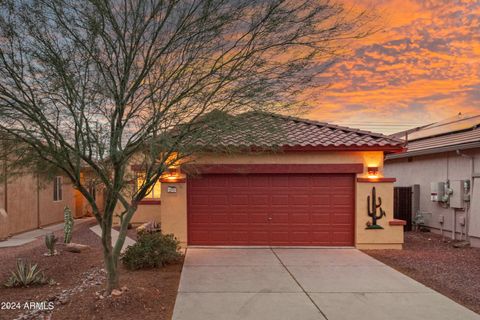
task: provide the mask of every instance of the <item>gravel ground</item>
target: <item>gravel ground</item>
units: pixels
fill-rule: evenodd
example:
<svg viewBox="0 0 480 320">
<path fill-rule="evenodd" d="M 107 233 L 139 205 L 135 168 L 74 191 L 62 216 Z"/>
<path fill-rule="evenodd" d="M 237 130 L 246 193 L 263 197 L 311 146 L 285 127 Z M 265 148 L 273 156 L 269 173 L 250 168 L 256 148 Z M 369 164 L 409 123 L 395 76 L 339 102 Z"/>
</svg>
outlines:
<svg viewBox="0 0 480 320">
<path fill-rule="evenodd" d="M 475 312 L 480 314 L 480 248 L 453 248 L 451 241 L 443 242 L 441 236 L 432 233 L 412 232 L 405 232 L 405 239 L 404 250 L 365 250 L 364 252 L 427 286 L 445 295 Z"/>
<path fill-rule="evenodd" d="M 41 313 L 34 313 L 28 310 L 0 310 L 0 319 L 14 319 L 24 314 L 26 319 L 60 319 L 114 319 L 118 320 L 131 319 L 170 319 L 173 311 L 182 265 L 181 263 L 158 269 L 130 271 L 120 266 L 120 284 L 126 288 L 120 296 L 100 298 L 98 293 L 103 291 L 105 279 L 103 268 L 103 259 L 100 238 L 88 229 L 96 222 L 82 224 L 75 227 L 72 242 L 90 245 L 90 249 L 80 253 L 65 252 L 58 246 L 59 255 L 48 257 L 43 255 L 47 251 L 43 238 L 19 247 L 9 248 L 0 248 L 0 302 L 20 302 L 22 306 L 27 302 L 48 302 L 53 301 L 55 305 L 53 312 Z M 21 288 L 4 288 L 2 285 L 15 265 L 16 258 L 24 258 L 37 264 L 45 272 L 46 276 L 54 280 L 59 284 Z M 64 234 L 60 231 L 55 234 L 62 240 Z M 134 236 L 133 229 L 129 235 Z"/>
</svg>

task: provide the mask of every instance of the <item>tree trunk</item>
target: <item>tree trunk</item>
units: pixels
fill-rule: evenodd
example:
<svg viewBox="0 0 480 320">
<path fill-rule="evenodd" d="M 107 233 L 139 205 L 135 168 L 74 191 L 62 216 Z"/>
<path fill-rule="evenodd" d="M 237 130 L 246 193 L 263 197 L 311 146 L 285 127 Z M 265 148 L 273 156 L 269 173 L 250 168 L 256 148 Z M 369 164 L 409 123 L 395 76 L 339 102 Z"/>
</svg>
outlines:
<svg viewBox="0 0 480 320">
<path fill-rule="evenodd" d="M 102 232 L 102 242 L 104 257 L 105 268 L 107 275 L 107 279 L 106 294 L 109 295 L 113 289 L 119 289 L 118 261 L 118 255 L 115 255 L 113 246 L 112 245 L 111 231 L 112 226 L 111 215 L 113 214 L 108 215 L 108 211 L 104 213 L 104 218 L 101 224 Z"/>
<path fill-rule="evenodd" d="M 107 275 L 107 279 L 106 294 L 109 295 L 112 291 L 114 289 L 118 289 L 120 288 L 119 284 L 118 265 L 118 259 L 117 259 L 110 253 L 105 256 L 105 264 Z"/>
</svg>

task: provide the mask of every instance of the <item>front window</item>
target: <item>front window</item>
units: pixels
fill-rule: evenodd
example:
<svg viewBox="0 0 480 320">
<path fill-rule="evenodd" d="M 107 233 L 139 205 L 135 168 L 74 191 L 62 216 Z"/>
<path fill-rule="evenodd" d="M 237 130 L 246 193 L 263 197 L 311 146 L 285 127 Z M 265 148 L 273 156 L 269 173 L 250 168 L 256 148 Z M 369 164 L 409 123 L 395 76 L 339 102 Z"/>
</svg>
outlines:
<svg viewBox="0 0 480 320">
<path fill-rule="evenodd" d="M 60 176 L 58 176 L 54 178 L 53 189 L 53 200 L 56 201 L 61 201 L 62 199 L 62 177 Z"/>
<path fill-rule="evenodd" d="M 150 189 L 144 199 L 148 199 L 146 200 L 153 199 L 160 199 L 161 189 L 161 185 L 160 181 L 157 181 Z M 137 178 L 137 190 L 144 184 L 145 180 L 143 176 L 139 175 Z"/>
</svg>

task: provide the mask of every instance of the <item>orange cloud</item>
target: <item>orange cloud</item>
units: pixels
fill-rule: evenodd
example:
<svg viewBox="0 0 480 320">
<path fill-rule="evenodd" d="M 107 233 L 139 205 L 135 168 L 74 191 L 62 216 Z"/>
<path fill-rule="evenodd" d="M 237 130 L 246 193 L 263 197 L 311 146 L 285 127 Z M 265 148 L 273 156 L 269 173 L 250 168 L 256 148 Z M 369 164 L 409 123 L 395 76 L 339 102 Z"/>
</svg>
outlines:
<svg viewBox="0 0 480 320">
<path fill-rule="evenodd" d="M 331 85 L 327 90 L 313 93 L 311 103 L 316 106 L 309 115 L 317 119 L 347 124 L 378 123 L 377 131 L 392 132 L 409 124 L 419 124 L 433 122 L 460 112 L 480 112 L 480 2 L 465 0 L 344 0 L 346 6 L 375 7 L 381 14 L 381 23 L 385 25 L 385 30 L 357 43 L 354 47 L 351 54 L 335 65 L 322 77 Z M 387 121 L 398 125 L 382 125 Z"/>
</svg>

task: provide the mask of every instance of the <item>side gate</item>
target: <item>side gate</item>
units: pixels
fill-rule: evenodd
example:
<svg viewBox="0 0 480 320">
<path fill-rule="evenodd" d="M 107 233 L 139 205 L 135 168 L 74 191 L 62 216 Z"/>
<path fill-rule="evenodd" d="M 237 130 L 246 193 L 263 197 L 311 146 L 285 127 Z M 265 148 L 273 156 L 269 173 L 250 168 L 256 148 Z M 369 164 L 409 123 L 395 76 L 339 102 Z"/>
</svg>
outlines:
<svg viewBox="0 0 480 320">
<path fill-rule="evenodd" d="M 407 224 L 403 227 L 405 231 L 412 231 L 412 196 L 413 192 L 412 191 L 412 187 L 394 187 L 394 218 L 397 219 L 405 220 Z"/>
</svg>

